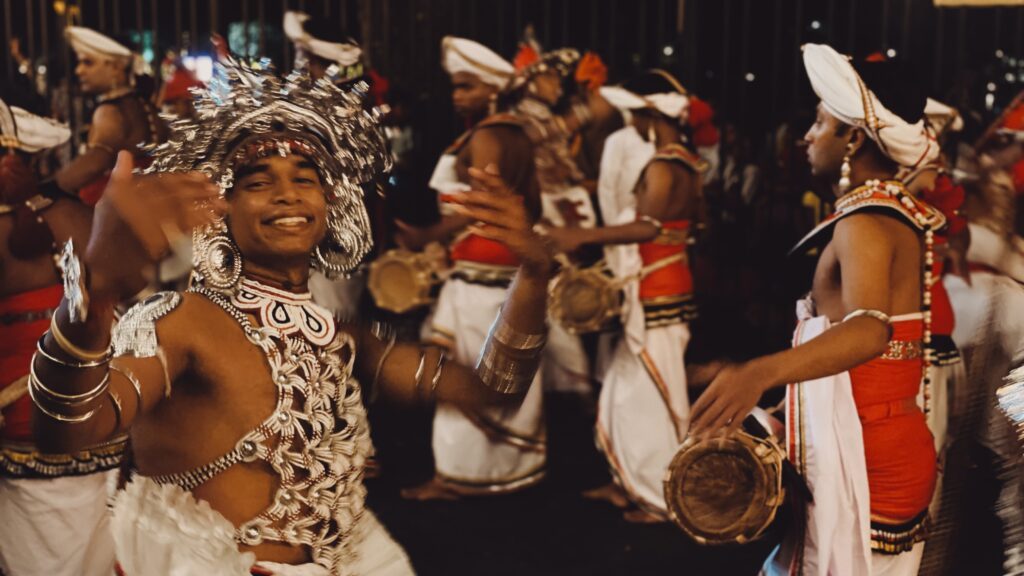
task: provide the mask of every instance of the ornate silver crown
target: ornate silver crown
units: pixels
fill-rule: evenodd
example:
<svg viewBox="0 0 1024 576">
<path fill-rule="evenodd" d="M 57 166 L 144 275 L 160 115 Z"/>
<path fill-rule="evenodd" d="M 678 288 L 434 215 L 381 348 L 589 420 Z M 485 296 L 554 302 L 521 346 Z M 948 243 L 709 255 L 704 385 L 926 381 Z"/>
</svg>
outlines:
<svg viewBox="0 0 1024 576">
<path fill-rule="evenodd" d="M 318 166 L 328 201 L 328 234 L 311 256 L 313 266 L 331 277 L 352 271 L 372 247 L 372 237 L 361 186 L 392 167 L 380 121 L 383 111 L 364 107 L 367 85 L 361 81 L 340 88 L 327 78 L 314 81 L 306 73 L 295 72 L 282 79 L 275 73 L 267 60 L 251 65 L 230 59 L 215 66 L 214 76 L 206 89 L 193 89 L 196 118 L 167 117 L 171 131 L 168 141 L 150 150 L 154 160 L 146 172 L 203 171 L 220 187 L 222 196 L 233 187 L 235 170 L 250 161 L 276 153 L 283 156 L 293 151 L 304 154 Z M 235 268 L 218 246 L 226 240 L 227 229 L 223 220 L 194 233 L 197 272 L 208 281 L 219 272 L 209 266 Z"/>
</svg>

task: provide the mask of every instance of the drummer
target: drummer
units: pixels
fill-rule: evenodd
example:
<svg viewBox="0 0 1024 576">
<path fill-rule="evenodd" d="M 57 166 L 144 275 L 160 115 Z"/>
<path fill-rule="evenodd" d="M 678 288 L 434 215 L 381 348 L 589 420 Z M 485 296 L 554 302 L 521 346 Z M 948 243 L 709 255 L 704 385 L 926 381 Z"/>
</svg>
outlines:
<svg viewBox="0 0 1024 576">
<path fill-rule="evenodd" d="M 494 165 L 516 193 L 521 195 L 535 218 L 539 210 L 538 190 L 533 161 L 533 147 L 518 119 L 506 113 L 497 112 L 501 90 L 510 80 L 514 67 L 489 49 L 468 39 L 449 37 L 442 39 L 442 65 L 451 77 L 453 106 L 473 126 L 445 151 L 431 179 L 430 186 L 440 194 L 443 206 L 450 206 L 438 224 L 420 230 L 399 222 L 398 244 L 415 249 L 431 241 L 453 238 L 450 254 L 454 269 L 441 289 L 430 327 L 429 341 L 445 349 L 459 363 L 472 365 L 506 294 L 517 265 L 517 260 L 504 246 L 473 233 L 457 202 L 460 192 L 468 189 L 468 168 Z M 454 499 L 467 494 L 501 494 L 529 487 L 543 478 L 546 464 L 546 447 L 539 381 L 534 382 L 521 407 L 514 411 L 469 412 L 439 402 L 435 414 L 432 440 L 436 470 L 435 477 L 426 484 L 403 491 L 403 497 L 414 499 Z"/>
<path fill-rule="evenodd" d="M 835 179 L 836 211 L 801 242 L 797 249 L 823 244 L 810 297 L 798 306 L 800 318 L 792 349 L 722 369 L 693 407 L 693 435 L 738 427 L 765 390 L 790 383 L 786 399 L 787 455 L 812 486 L 814 504 L 808 507 L 804 536 L 791 534 L 764 567 L 767 574 L 828 571 L 837 576 L 860 574 L 917 575 L 924 544 L 924 527 L 936 477 L 935 447 L 924 416 L 915 399 L 923 383 L 927 408 L 929 394 L 925 346 L 930 343 L 930 295 L 921 288 L 932 284 L 932 236 L 945 222 L 940 212 L 913 197 L 895 176 L 901 166 L 914 167 L 939 153 L 922 120 L 926 97 L 893 62 L 854 62 L 827 46 L 807 44 L 802 54 L 812 87 L 820 98 L 816 120 L 806 135 L 808 161 L 814 175 Z"/>
<path fill-rule="evenodd" d="M 692 313 L 693 282 L 685 254 L 691 224 L 698 217 L 705 163 L 689 145 L 684 134 L 689 98 L 677 80 L 665 71 L 655 69 L 628 84 L 635 92 L 619 89 L 606 93 L 615 106 L 630 110 L 636 132 L 650 142 L 656 151 L 641 172 L 634 190 L 636 203 L 621 202 L 623 209 L 608 226 L 597 228 L 556 228 L 547 232 L 561 251 L 572 252 L 582 245 L 620 245 L 616 258 L 609 261 L 617 278 L 640 277 L 626 286 L 625 337 L 619 342 L 605 377 L 599 400 L 597 430 L 598 443 L 608 460 L 616 483 L 585 493 L 587 497 L 605 500 L 625 509 L 626 520 L 645 522 L 666 521 L 667 511 L 662 489 L 664 473 L 688 429 L 689 413 L 684 356 L 690 337 L 688 322 Z"/>
</svg>

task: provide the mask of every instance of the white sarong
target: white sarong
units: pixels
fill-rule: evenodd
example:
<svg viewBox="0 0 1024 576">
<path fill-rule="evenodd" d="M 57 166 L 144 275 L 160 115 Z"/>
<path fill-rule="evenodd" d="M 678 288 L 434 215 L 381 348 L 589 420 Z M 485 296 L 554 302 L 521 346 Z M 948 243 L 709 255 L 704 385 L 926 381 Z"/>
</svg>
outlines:
<svg viewBox="0 0 1024 576">
<path fill-rule="evenodd" d="M 808 505 L 804 538 L 791 533 L 765 564 L 764 571 L 767 575 L 802 574 L 808 576 L 871 576 L 872 556 L 870 544 L 870 501 L 861 425 L 854 401 L 849 373 L 844 373 L 788 386 L 786 398 L 786 448 L 788 457 L 805 479 L 813 495 L 814 502 Z M 822 334 L 831 326 L 827 317 L 813 317 L 809 303 L 802 301 L 798 306 L 799 323 L 794 334 L 794 346 L 805 343 Z"/>
<path fill-rule="evenodd" d="M 517 490 L 535 483 L 543 478 L 546 462 L 546 429 L 543 417 L 543 392 L 538 374 L 520 408 L 481 408 L 470 413 L 448 404 L 438 402 L 434 418 L 432 444 L 438 477 L 464 490 L 493 493 Z M 488 333 L 507 297 L 507 289 L 471 283 L 458 279 L 448 279 L 439 294 L 433 318 L 433 330 L 447 340 L 455 361 L 470 367 L 475 365 Z"/>
<path fill-rule="evenodd" d="M 185 576 L 204 574 L 223 576 L 248 576 L 254 564 L 267 569 L 280 576 L 330 576 L 329 571 L 317 564 L 287 565 L 268 562 L 257 562 L 252 552 L 240 552 L 234 538 L 234 526 L 221 514 L 179 487 L 171 484 L 159 485 L 147 477 L 135 476 L 124 489 L 115 495 L 111 525 L 118 561 L 126 576 L 160 575 Z M 414 572 L 404 551 L 391 537 L 370 511 L 366 510 L 355 530 L 355 561 L 346 572 L 363 576 L 411 576 Z"/>
<path fill-rule="evenodd" d="M 620 340 L 604 379 L 598 405 L 597 439 L 619 483 L 641 507 L 652 513 L 668 515 L 662 486 L 666 471 L 684 438 L 689 425 L 689 414 L 684 355 L 691 334 L 685 322 L 646 330 L 643 350 L 636 354 L 625 339 Z"/>
<path fill-rule="evenodd" d="M 34 575 L 59 576 L 110 576 L 114 566 L 114 545 L 111 535 L 107 504 L 110 491 L 110 480 L 117 472 L 108 471 L 81 476 L 71 476 L 48 479 L 0 479 L 0 571 L 11 576 Z"/>
</svg>

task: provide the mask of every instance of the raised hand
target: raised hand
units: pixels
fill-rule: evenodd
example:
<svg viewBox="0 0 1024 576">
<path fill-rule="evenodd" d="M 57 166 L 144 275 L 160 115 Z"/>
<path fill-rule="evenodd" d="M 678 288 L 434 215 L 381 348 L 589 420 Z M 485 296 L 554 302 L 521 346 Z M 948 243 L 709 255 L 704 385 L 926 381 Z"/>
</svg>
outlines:
<svg viewBox="0 0 1024 576">
<path fill-rule="evenodd" d="M 495 165 L 490 163 L 485 170 L 470 167 L 469 172 L 472 182 L 471 191 L 451 194 L 449 198 L 456 212 L 475 221 L 469 229 L 479 236 L 503 243 L 518 257 L 525 272 L 542 276 L 549 275 L 552 267 L 552 257 L 546 241 L 533 230 L 533 224 L 528 214 L 522 197 L 514 193 L 501 177 Z"/>
<path fill-rule="evenodd" d="M 91 291 L 119 298 L 131 295 L 144 285 L 143 271 L 168 253 L 171 243 L 188 233 L 193 228 L 210 222 L 224 213 L 226 205 L 219 195 L 218 188 L 204 175 L 197 172 L 149 175 L 133 175 L 133 161 L 130 152 L 121 151 L 103 196 L 95 209 L 92 232 L 84 259 L 89 273 Z"/>
</svg>

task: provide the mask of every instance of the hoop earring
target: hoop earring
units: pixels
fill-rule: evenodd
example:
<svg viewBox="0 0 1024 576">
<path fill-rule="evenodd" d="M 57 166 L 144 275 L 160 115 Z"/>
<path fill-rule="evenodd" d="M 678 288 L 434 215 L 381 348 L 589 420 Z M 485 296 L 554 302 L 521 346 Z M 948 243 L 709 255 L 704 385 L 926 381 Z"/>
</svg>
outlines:
<svg viewBox="0 0 1024 576">
<path fill-rule="evenodd" d="M 217 290 L 229 290 L 237 284 L 242 272 L 242 255 L 226 231 L 210 236 L 203 235 L 198 230 L 193 234 L 193 239 L 196 249 L 194 256 L 195 266 L 205 285 Z"/>
<path fill-rule="evenodd" d="M 655 128 L 653 122 L 648 125 L 647 136 L 647 140 L 652 143 L 656 143 L 656 136 L 657 136 Z"/>
<path fill-rule="evenodd" d="M 841 194 L 846 192 L 849 188 L 851 184 L 850 177 L 851 169 L 850 158 L 854 150 L 851 142 L 847 146 L 846 154 L 844 155 L 840 170 L 840 178 L 838 183 L 838 187 Z"/>
</svg>

